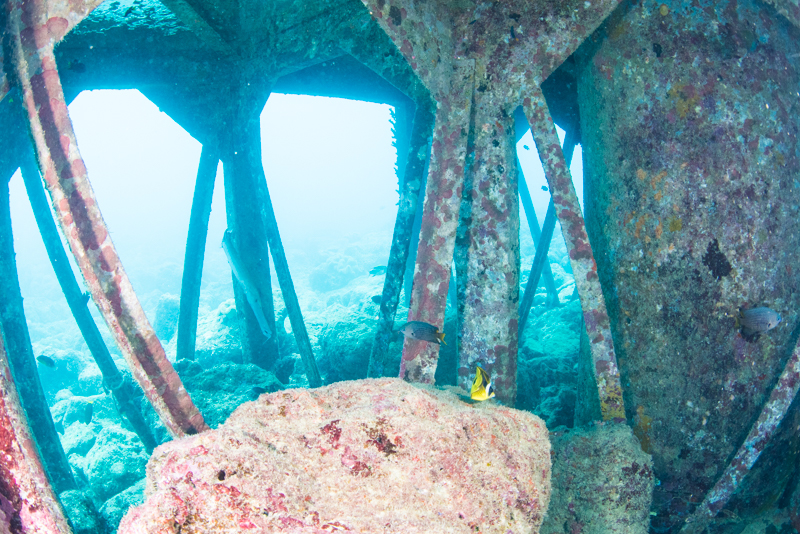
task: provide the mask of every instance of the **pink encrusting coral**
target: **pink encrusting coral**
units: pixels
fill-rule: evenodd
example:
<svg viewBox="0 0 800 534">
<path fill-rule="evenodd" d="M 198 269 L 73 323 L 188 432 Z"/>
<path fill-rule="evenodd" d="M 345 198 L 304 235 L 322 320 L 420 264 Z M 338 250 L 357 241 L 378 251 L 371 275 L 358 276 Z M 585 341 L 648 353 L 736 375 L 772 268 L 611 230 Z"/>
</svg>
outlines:
<svg viewBox="0 0 800 534">
<path fill-rule="evenodd" d="M 220 428 L 157 447 L 147 467 L 147 501 L 127 514 L 118 528 L 120 533 L 176 533 L 265 532 L 328 533 L 339 530 L 354 532 L 453 533 L 537 533 L 550 499 L 550 446 L 545 425 L 537 416 L 493 403 L 468 404 L 452 392 L 411 385 L 397 378 L 342 382 L 314 390 L 294 389 L 267 395 L 239 407 Z"/>
</svg>

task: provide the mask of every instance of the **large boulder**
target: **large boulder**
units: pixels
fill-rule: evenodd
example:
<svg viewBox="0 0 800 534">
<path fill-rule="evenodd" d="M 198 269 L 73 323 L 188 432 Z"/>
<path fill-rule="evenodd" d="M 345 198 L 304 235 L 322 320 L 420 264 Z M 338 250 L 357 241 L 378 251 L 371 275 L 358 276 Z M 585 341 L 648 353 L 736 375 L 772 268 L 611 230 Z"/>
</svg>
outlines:
<svg viewBox="0 0 800 534">
<path fill-rule="evenodd" d="M 196 534 L 242 531 L 312 533 L 343 529 L 353 532 L 474 533 L 538 532 L 550 495 L 550 447 L 544 423 L 536 416 L 493 403 L 468 404 L 451 392 L 416 387 L 396 378 L 343 382 L 315 390 L 294 389 L 263 396 L 239 407 L 219 429 L 167 443 L 155 449 L 147 468 L 146 503 L 130 511 L 120 523 L 120 533 L 178 533 L 187 525 Z"/>
<path fill-rule="evenodd" d="M 655 482 L 650 455 L 643 452 L 640 444 L 628 425 L 607 423 L 553 435 L 553 495 L 541 532 L 545 534 L 647 534 L 649 530 L 652 495 Z"/>
</svg>

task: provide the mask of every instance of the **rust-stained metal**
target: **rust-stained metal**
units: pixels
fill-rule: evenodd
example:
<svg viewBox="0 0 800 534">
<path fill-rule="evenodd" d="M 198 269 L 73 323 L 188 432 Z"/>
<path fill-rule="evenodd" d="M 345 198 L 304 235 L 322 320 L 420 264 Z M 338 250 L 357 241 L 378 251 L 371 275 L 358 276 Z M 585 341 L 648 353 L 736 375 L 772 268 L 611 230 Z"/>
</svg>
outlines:
<svg viewBox="0 0 800 534">
<path fill-rule="evenodd" d="M 39 375 L 27 324 L 20 287 L 14 247 L 10 207 L 9 182 L 1 182 L 0 187 L 0 326 L 7 350 L 9 365 L 12 370 L 22 404 L 41 454 L 43 462 L 55 491 L 59 493 L 77 488 L 76 481 L 58 436 Z"/>
<path fill-rule="evenodd" d="M 70 22 L 62 17 L 49 17 L 47 1 L 39 0 L 10 2 L 11 10 L 8 16 L 8 30 L 12 46 L 14 70 L 28 117 L 41 171 L 49 190 L 53 207 L 88 287 L 133 373 L 146 395 L 170 433 L 177 437 L 202 431 L 208 428 L 167 358 L 161 345 L 144 313 L 120 261 L 100 212 L 79 151 L 67 108 L 53 52 L 54 43 L 69 29 Z"/>
<path fill-rule="evenodd" d="M 469 97 L 473 82 L 473 64 L 465 61 L 457 63 L 451 78 L 452 95 L 440 98 L 437 107 L 421 229 L 408 320 L 429 322 L 443 330 L 444 317 L 462 192 L 471 102 Z M 405 338 L 399 376 L 412 382 L 433 383 L 440 345 Z"/>
<path fill-rule="evenodd" d="M 37 447 L 34 441 L 12 377 L 2 337 L 0 335 L 0 531 L 48 534 L 65 534 L 71 532 L 68 522 L 44 470 Z"/>
<path fill-rule="evenodd" d="M 382 377 L 386 371 L 386 362 L 389 345 L 391 341 L 395 316 L 403 283 L 403 278 L 409 253 L 413 224 L 418 205 L 421 186 L 425 180 L 424 174 L 428 139 L 434 119 L 430 111 L 419 104 L 415 111 L 406 160 L 396 221 L 393 234 L 390 255 L 387 266 L 380 306 L 378 327 L 371 351 L 368 377 Z"/>
<path fill-rule="evenodd" d="M 681 530 L 681 534 L 700 534 L 725 505 L 729 500 L 770 441 L 794 400 L 800 387 L 800 341 L 796 346 L 760 414 L 731 462 L 715 485 L 706 495 L 703 501 L 696 509 L 693 514 L 686 519 L 686 523 Z"/>
<path fill-rule="evenodd" d="M 605 301 L 599 281 L 596 264 L 586 230 L 585 224 L 569 171 L 544 97 L 540 90 L 536 89 L 530 92 L 523 104 L 543 166 L 569 255 L 577 290 L 580 297 L 585 323 L 590 342 L 603 419 L 625 418 L 621 384 Z"/>
<path fill-rule="evenodd" d="M 470 177 L 475 186 L 470 193 L 476 216 L 468 221 L 470 240 L 464 287 L 466 299 L 464 316 L 459 318 L 460 384 L 467 383 L 470 367 L 479 361 L 493 369 L 500 400 L 513 405 L 516 387 L 517 313 L 519 266 L 517 190 L 513 114 L 523 95 L 536 88 L 597 26 L 619 1 L 581 2 L 574 0 L 562 3 L 510 1 L 479 10 L 475 3 L 428 2 L 367 0 L 363 1 L 437 101 L 441 113 L 444 105 L 453 109 L 454 100 L 472 104 L 460 135 L 474 138 L 474 159 Z M 444 302 L 454 235 L 444 215 L 426 208 L 436 202 L 427 197 L 409 318 L 441 325 L 444 317 Z M 420 347 L 418 343 L 406 341 L 400 375 L 412 380 L 433 381 L 437 347 Z M 453 77 L 453 66 L 471 60 L 474 77 L 471 92 Z M 428 195 L 437 192 L 441 172 L 435 149 L 429 176 Z M 439 257 L 434 262 L 421 250 L 435 238 L 440 238 Z M 456 132 L 456 124 L 450 124 L 450 132 Z M 442 128 L 437 115 L 437 133 Z M 479 301 L 479 310 L 470 308 Z"/>
</svg>

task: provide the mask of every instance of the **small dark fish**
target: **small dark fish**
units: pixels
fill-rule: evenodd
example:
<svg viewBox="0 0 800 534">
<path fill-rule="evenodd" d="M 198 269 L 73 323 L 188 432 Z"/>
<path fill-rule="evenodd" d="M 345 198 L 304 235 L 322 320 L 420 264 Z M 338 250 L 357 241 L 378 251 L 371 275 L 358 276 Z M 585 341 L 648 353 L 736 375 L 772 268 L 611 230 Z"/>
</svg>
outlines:
<svg viewBox="0 0 800 534">
<path fill-rule="evenodd" d="M 541 186 L 541 189 L 546 192 L 547 191 L 549 190 L 547 186 Z"/>
<path fill-rule="evenodd" d="M 745 310 L 740 309 L 737 317 L 735 327 L 741 329 L 742 337 L 754 339 L 758 337 L 758 335 L 775 327 L 780 323 L 782 319 L 780 315 L 772 309 L 765 307 L 759 307 Z"/>
<path fill-rule="evenodd" d="M 386 272 L 386 266 L 377 266 L 375 267 L 369 271 L 369 274 L 375 276 L 383 274 L 387 273 Z"/>
<path fill-rule="evenodd" d="M 529 150 L 529 149 L 528 145 L 523 145 L 523 147 L 525 150 Z"/>
<path fill-rule="evenodd" d="M 81 422 L 85 424 L 89 424 L 91 422 L 93 414 L 93 400 L 87 403 L 84 408 L 84 411 L 81 418 Z"/>
<path fill-rule="evenodd" d="M 376 304 L 380 304 L 382 300 L 382 295 L 376 295 L 372 297 L 371 296 L 371 301 Z"/>
<path fill-rule="evenodd" d="M 442 343 L 447 344 L 444 341 L 445 334 L 439 331 L 438 327 L 422 321 L 410 321 L 401 327 L 398 331 L 408 338 L 439 344 Z"/>
<path fill-rule="evenodd" d="M 44 355 L 40 355 L 36 357 L 36 358 L 39 363 L 44 366 L 53 369 L 55 369 L 57 366 L 56 362 L 51 358 L 47 356 Z"/>
</svg>

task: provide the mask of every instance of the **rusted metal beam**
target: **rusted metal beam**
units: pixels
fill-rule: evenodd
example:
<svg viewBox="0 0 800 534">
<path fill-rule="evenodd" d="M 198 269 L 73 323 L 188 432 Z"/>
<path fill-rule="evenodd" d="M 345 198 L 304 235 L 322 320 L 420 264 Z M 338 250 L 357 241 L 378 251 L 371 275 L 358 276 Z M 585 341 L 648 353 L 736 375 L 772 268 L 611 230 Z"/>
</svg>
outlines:
<svg viewBox="0 0 800 534">
<path fill-rule="evenodd" d="M 681 534 L 701 534 L 731 497 L 769 443 L 789 408 L 795 400 L 800 384 L 800 342 L 798 342 L 759 416 L 732 460 L 714 487 L 708 492 L 703 501 L 687 519 Z"/>
<path fill-rule="evenodd" d="M 14 63 L 15 84 L 20 87 L 40 165 L 59 222 L 94 299 L 134 375 L 170 433 L 176 437 L 203 431 L 208 428 L 167 358 L 159 341 L 146 317 L 120 261 L 100 212 L 77 146 L 53 52 L 53 44 L 66 28 L 61 19 L 48 17 L 47 3 L 42 0 L 12 1 L 8 21 L 8 31 L 13 57 L 5 59 Z"/>
<path fill-rule="evenodd" d="M 462 194 L 473 85 L 474 65 L 471 61 L 456 62 L 451 78 L 451 94 L 439 98 L 437 108 L 419 244 L 408 320 L 429 322 L 442 330 Z M 405 338 L 399 377 L 412 382 L 433 383 L 440 345 Z"/>
<path fill-rule="evenodd" d="M 539 87 L 530 91 L 523 104 L 543 166 L 569 255 L 577 290 L 580 297 L 586 327 L 590 342 L 603 419 L 625 418 L 621 384 L 605 301 L 599 281 L 596 264 L 586 230 L 585 224 L 569 171 L 545 99 Z"/>
<path fill-rule="evenodd" d="M 127 383 L 114 362 L 91 314 L 87 305 L 87 301 L 74 275 L 53 218 L 45 195 L 41 178 L 33 158 L 29 157 L 23 161 L 21 172 L 33 213 L 49 258 L 68 305 L 93 358 L 101 372 L 104 381 L 142 442 L 149 454 L 157 445 L 149 426 L 142 415 L 138 400 L 134 398 L 131 384 Z"/>
<path fill-rule="evenodd" d="M 66 490 L 77 489 L 77 485 L 57 434 L 39 376 L 25 317 L 15 258 L 10 210 L 9 183 L 5 181 L 0 184 L 0 323 L 3 337 L 8 348 L 9 363 L 13 371 L 13 377 L 17 384 L 22 402 L 29 419 L 46 468 L 53 485 L 58 493 Z"/>
<path fill-rule="evenodd" d="M 46 534 L 64 534 L 72 531 L 46 474 L 24 410 L 21 405 L 15 382 L 12 376 L 3 340 L 0 335 L 0 498 L 2 509 L 0 513 L 0 531 L 5 532 L 37 533 Z"/>
<path fill-rule="evenodd" d="M 417 106 L 414 116 L 408 148 L 404 158 L 404 170 L 397 216 L 393 234 L 390 255 L 387 266 L 380 306 L 378 327 L 371 351 L 368 377 L 381 377 L 388 371 L 386 368 L 388 348 L 392 338 L 394 321 L 401 291 L 408 258 L 414 221 L 419 201 L 421 186 L 425 180 L 424 173 L 427 156 L 428 140 L 434 117 L 424 106 Z"/>
<path fill-rule="evenodd" d="M 187 238 L 182 279 L 176 355 L 176 360 L 187 359 L 194 360 L 198 314 L 205 249 L 215 181 L 219 157 L 215 150 L 206 145 L 202 149 L 198 169 Z"/>
</svg>

